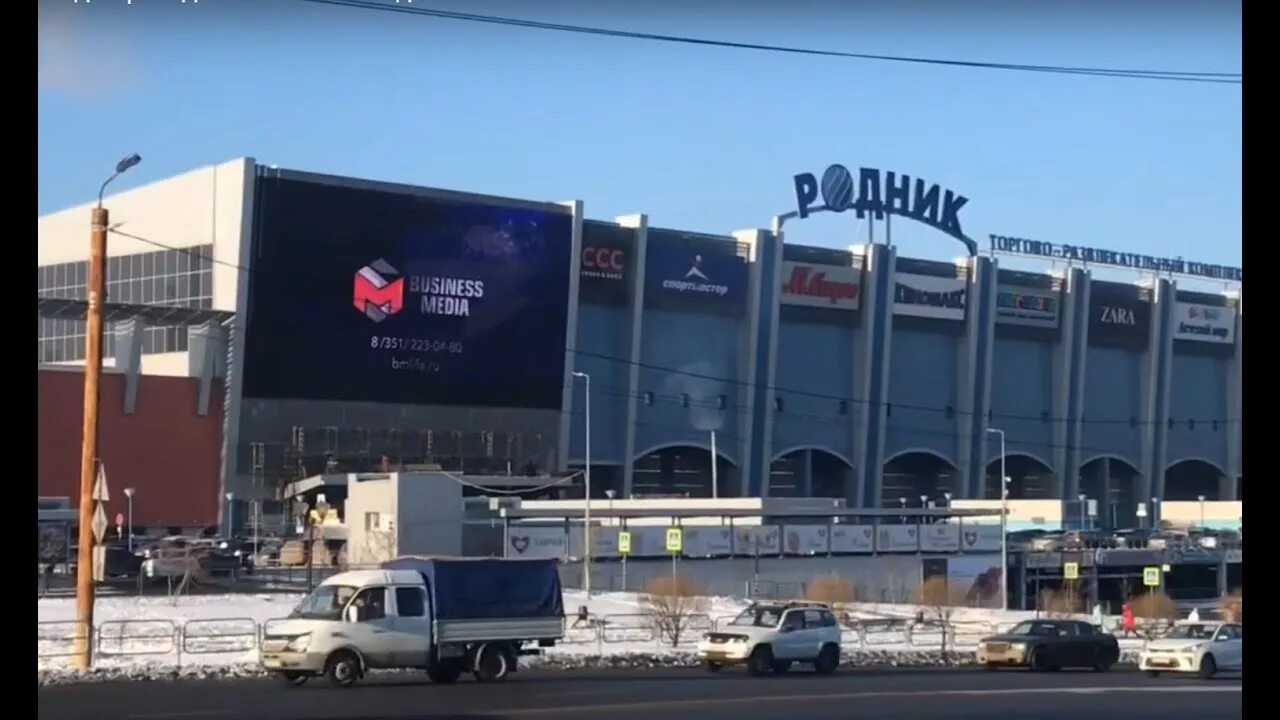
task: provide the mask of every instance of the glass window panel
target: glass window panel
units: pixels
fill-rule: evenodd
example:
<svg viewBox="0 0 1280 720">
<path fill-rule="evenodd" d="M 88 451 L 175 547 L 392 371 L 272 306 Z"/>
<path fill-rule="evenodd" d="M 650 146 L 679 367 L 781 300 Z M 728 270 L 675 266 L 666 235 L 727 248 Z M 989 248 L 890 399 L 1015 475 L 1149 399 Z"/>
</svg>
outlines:
<svg viewBox="0 0 1280 720">
<path fill-rule="evenodd" d="M 186 352 L 189 348 L 189 328 L 184 326 L 179 328 L 178 327 L 177 340 L 177 346 L 176 351 L 181 352 Z"/>
<path fill-rule="evenodd" d="M 77 262 L 73 264 L 72 271 L 72 284 L 82 285 L 87 283 L 87 263 L 81 262 Z"/>
<path fill-rule="evenodd" d="M 165 275 L 162 280 L 162 298 L 166 304 L 176 304 L 183 296 L 179 286 L 180 280 L 180 276 L 176 275 Z"/>
<path fill-rule="evenodd" d="M 177 269 L 177 252 L 173 250 L 167 250 L 162 252 L 162 273 L 167 275 L 176 273 Z"/>
<path fill-rule="evenodd" d="M 107 258 L 107 263 L 108 281 L 119 276 L 121 263 L 119 256 L 113 256 Z"/>
</svg>

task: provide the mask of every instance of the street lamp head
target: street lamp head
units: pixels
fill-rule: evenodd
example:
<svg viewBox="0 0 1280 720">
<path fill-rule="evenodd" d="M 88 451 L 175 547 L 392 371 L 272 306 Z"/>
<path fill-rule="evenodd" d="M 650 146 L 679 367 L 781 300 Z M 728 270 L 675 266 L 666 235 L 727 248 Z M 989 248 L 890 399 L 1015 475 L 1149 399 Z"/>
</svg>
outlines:
<svg viewBox="0 0 1280 720">
<path fill-rule="evenodd" d="M 141 162 L 140 154 L 134 153 L 122 159 L 116 164 L 115 171 L 117 174 L 121 174 L 137 165 Z"/>
<path fill-rule="evenodd" d="M 573 371 L 572 375 L 577 378 L 581 378 L 585 379 L 589 377 L 587 373 L 582 372 L 578 371 Z"/>
<path fill-rule="evenodd" d="M 225 495 L 225 499 L 229 502 L 233 500 L 234 498 L 234 493 L 232 492 L 227 492 Z"/>
<path fill-rule="evenodd" d="M 131 487 L 129 487 L 122 490 L 127 498 L 131 498 L 134 497 L 135 489 Z"/>
<path fill-rule="evenodd" d="M 613 500 L 617 492 L 613 489 L 608 489 L 604 492 L 609 500 Z"/>
</svg>

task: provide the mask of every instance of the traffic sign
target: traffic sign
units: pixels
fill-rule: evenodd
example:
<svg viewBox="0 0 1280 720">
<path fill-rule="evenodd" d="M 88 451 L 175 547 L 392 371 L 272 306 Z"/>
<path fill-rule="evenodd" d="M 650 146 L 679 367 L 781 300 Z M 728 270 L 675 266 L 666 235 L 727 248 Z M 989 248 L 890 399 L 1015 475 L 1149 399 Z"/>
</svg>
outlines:
<svg viewBox="0 0 1280 720">
<path fill-rule="evenodd" d="M 631 533 L 628 531 L 619 531 L 617 542 L 618 552 L 623 555 L 631 554 Z"/>
<path fill-rule="evenodd" d="M 94 512 L 91 523 L 91 527 L 95 540 L 95 544 L 101 544 L 108 526 L 108 520 L 102 503 L 96 503 Z"/>
<path fill-rule="evenodd" d="M 1145 567 L 1143 571 L 1143 584 L 1147 587 L 1157 587 L 1160 585 L 1161 571 L 1161 567 Z"/>
<path fill-rule="evenodd" d="M 109 502 L 109 493 L 105 471 L 105 466 L 100 460 L 97 465 L 97 472 L 95 481 L 92 492 L 92 500 L 99 502 Z"/>
<path fill-rule="evenodd" d="M 1067 580 L 1079 580 L 1079 562 L 1066 562 L 1063 566 L 1063 577 Z"/>
<path fill-rule="evenodd" d="M 681 528 L 676 527 L 674 528 L 669 528 L 666 533 L 666 551 L 672 553 L 678 553 L 682 552 L 683 546 L 683 533 Z"/>
</svg>

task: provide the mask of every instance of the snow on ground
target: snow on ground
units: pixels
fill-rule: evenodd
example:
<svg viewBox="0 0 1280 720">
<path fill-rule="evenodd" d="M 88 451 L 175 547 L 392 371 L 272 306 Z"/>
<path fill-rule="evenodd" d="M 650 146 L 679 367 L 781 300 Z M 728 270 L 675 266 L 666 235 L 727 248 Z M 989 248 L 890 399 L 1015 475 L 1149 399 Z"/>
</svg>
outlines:
<svg viewBox="0 0 1280 720">
<path fill-rule="evenodd" d="M 94 615 L 99 637 L 94 666 L 104 671 L 136 677 L 249 671 L 256 663 L 259 632 L 274 620 L 285 617 L 303 596 L 296 594 L 260 594 L 165 597 L 111 597 L 98 599 Z M 727 622 L 748 604 L 735 598 L 707 598 L 703 612 L 691 618 L 677 648 L 654 631 L 637 593 L 596 593 L 588 600 L 581 591 L 566 591 L 563 598 L 568 619 L 565 639 L 548 653 L 546 661 L 556 665 L 580 663 L 588 657 L 613 658 L 610 662 L 688 664 L 692 649 L 702 633 Z M 938 662 L 941 634 L 937 628 L 907 629 L 921 608 L 911 605 L 856 604 L 848 614 L 860 622 L 862 632 L 845 632 L 845 652 L 868 663 Z M 38 599 L 38 677 L 69 667 L 73 641 L 74 599 Z M 948 646 L 957 650 L 971 650 L 979 639 L 1035 615 L 1031 612 L 957 608 L 950 620 L 956 631 Z M 585 623 L 577 620 L 578 609 L 585 604 L 590 618 Z M 1124 649 L 1137 650 L 1141 642 L 1121 641 Z M 937 615 L 924 608 L 926 622 Z"/>
</svg>

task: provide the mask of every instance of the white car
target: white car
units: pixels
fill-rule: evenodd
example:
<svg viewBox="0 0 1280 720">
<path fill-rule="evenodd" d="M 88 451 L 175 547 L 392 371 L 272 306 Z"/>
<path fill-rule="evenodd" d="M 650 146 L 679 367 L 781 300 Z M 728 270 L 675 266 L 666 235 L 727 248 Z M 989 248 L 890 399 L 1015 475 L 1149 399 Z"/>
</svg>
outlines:
<svg viewBox="0 0 1280 720">
<path fill-rule="evenodd" d="M 752 675 L 786 672 L 796 662 L 812 664 L 817 673 L 828 674 L 837 670 L 840 659 L 841 628 L 834 614 L 825 605 L 804 603 L 780 603 L 776 604 L 754 604 L 717 631 L 705 634 L 698 646 L 699 657 L 707 669 L 714 672 L 727 665 L 745 665 Z"/>
<path fill-rule="evenodd" d="M 1179 622 L 1165 637 L 1148 642 L 1139 655 L 1139 668 L 1154 677 L 1163 672 L 1194 673 L 1203 678 L 1209 678 L 1223 670 L 1242 671 L 1242 624 L 1218 622 Z"/>
</svg>

